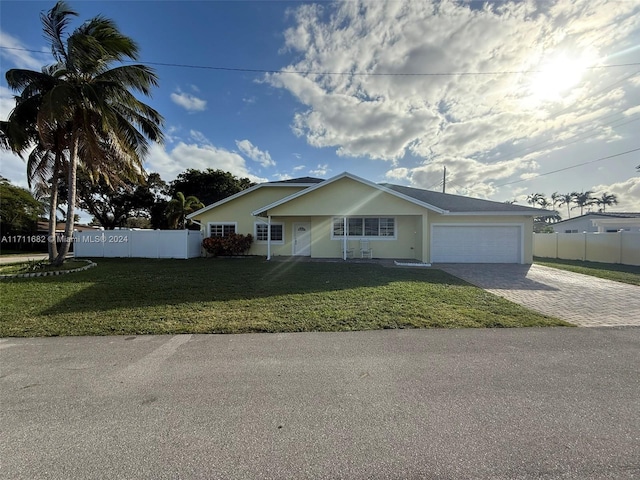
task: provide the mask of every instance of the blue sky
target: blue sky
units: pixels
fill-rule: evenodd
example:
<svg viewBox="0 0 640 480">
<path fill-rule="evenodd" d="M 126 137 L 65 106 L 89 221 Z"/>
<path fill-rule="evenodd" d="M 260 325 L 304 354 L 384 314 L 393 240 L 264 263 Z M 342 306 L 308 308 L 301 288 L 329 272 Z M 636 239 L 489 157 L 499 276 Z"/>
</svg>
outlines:
<svg viewBox="0 0 640 480">
<path fill-rule="evenodd" d="M 99 14 L 114 19 L 121 30 L 139 43 L 141 61 L 155 67 L 161 82 L 148 102 L 165 116 L 165 145 L 153 147 L 145 165 L 149 172 L 159 172 L 168 182 L 187 168 L 220 168 L 255 181 L 269 181 L 308 175 L 326 178 L 347 171 L 376 182 L 388 182 L 440 190 L 444 166 L 448 172 L 447 192 L 501 201 L 516 199 L 523 204 L 527 194 L 593 190 L 617 194 L 621 204 L 611 210 L 640 212 L 640 151 L 625 153 L 640 148 L 640 1 L 540 1 L 496 3 L 364 0 L 344 2 L 240 1 L 69 1 L 82 21 Z M 1 48 L 0 117 L 6 118 L 14 103 L 3 76 L 8 68 L 38 68 L 52 61 L 40 28 L 39 13 L 50 9 L 55 2 L 5 1 L 0 2 L 0 44 Z M 17 184 L 26 185 L 24 162 L 2 151 L 0 173 Z M 277 73 L 221 70 L 263 70 Z"/>
</svg>

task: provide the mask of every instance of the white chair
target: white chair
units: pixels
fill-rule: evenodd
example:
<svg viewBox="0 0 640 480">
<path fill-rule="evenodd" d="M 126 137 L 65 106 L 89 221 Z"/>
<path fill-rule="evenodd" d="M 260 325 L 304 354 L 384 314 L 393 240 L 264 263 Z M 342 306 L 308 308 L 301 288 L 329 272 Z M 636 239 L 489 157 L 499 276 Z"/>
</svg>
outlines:
<svg viewBox="0 0 640 480">
<path fill-rule="evenodd" d="M 368 240 L 361 240 L 360 243 L 360 248 L 361 258 L 367 258 L 371 259 L 372 257 L 372 248 L 371 248 Z"/>
<path fill-rule="evenodd" d="M 354 247 L 350 247 L 347 243 L 346 250 L 344 245 L 343 245 L 341 250 L 342 256 L 342 258 L 346 258 L 349 259 L 354 257 Z"/>
</svg>

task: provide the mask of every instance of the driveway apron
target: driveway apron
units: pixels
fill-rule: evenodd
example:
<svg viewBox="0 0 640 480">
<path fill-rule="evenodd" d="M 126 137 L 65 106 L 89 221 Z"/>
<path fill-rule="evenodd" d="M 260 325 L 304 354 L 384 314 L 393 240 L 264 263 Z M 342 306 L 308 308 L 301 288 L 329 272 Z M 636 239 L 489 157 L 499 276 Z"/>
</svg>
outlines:
<svg viewBox="0 0 640 480">
<path fill-rule="evenodd" d="M 547 315 L 556 317 L 580 326 L 640 326 L 640 287 L 636 286 L 538 265 L 482 264 L 448 264 L 435 266 L 470 283 L 513 302 Z"/>
</svg>

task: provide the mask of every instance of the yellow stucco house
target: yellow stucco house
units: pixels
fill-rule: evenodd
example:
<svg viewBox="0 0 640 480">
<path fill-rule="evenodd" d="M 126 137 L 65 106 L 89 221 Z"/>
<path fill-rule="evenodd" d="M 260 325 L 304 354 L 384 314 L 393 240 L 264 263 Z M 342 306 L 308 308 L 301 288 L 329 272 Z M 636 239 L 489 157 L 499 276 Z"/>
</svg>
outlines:
<svg viewBox="0 0 640 480">
<path fill-rule="evenodd" d="M 308 256 L 316 258 L 358 258 L 363 257 L 414 260 L 427 263 L 511 263 L 530 264 L 532 260 L 533 217 L 544 215 L 550 212 L 523 206 L 496 202 L 389 184 L 376 184 L 346 172 L 326 180 L 308 177 L 259 184 L 190 214 L 188 218 L 199 223 L 204 236 L 224 236 L 232 233 L 253 234 L 254 240 L 249 253 L 270 258 L 277 256 Z"/>
</svg>

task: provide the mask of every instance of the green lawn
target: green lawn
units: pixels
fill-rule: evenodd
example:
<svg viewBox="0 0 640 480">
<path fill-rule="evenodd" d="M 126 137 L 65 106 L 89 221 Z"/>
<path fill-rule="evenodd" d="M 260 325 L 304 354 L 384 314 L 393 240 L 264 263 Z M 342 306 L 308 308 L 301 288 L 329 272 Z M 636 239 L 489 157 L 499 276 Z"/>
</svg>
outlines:
<svg viewBox="0 0 640 480">
<path fill-rule="evenodd" d="M 606 279 L 634 285 L 640 285 L 640 267 L 636 266 L 604 263 L 575 260 L 567 260 L 535 257 L 534 263 L 541 265 L 565 270 Z"/>
<path fill-rule="evenodd" d="M 397 328 L 432 328 L 552 326 L 569 324 L 531 311 L 495 296 L 436 269 L 391 268 L 375 264 L 268 262 L 261 258 L 217 259 L 198 259 L 187 260 L 97 259 L 97 268 L 62 276 L 6 280 L 0 281 L 0 290 L 3 306 L 0 312 L 0 336 L 100 335 L 121 334 L 216 333 L 325 331 L 340 331 Z"/>
</svg>

